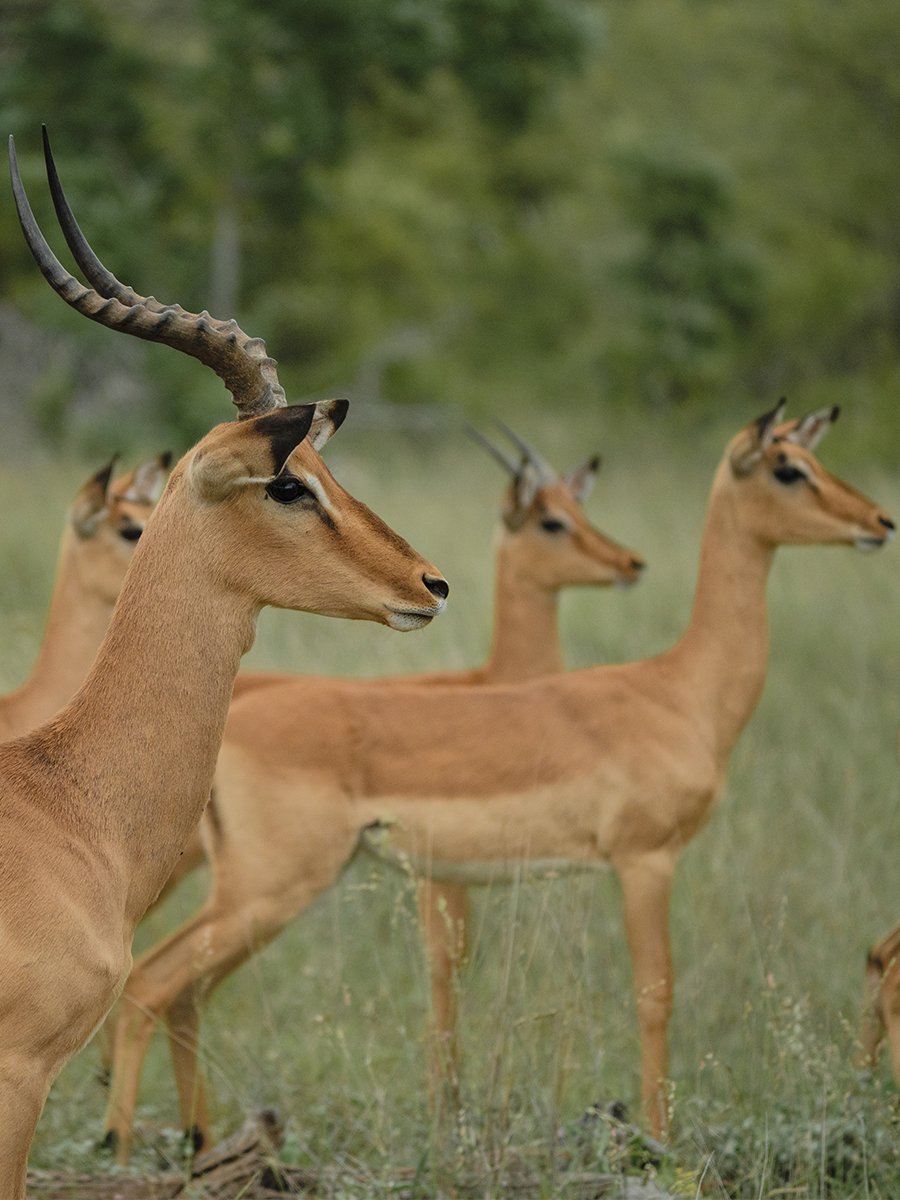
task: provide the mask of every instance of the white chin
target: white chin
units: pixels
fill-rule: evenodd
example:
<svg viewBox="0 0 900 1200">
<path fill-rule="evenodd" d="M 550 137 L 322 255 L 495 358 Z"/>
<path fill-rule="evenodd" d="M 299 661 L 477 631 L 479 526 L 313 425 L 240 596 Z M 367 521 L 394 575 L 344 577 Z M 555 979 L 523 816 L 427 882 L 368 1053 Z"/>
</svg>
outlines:
<svg viewBox="0 0 900 1200">
<path fill-rule="evenodd" d="M 426 614 L 411 612 L 391 612 L 388 616 L 387 623 L 391 629 L 403 632 L 417 630 L 429 624 L 433 618 L 433 614 Z"/>
<path fill-rule="evenodd" d="M 862 552 L 872 552 L 882 547 L 885 543 L 885 539 L 860 537 L 855 540 L 855 547 Z"/>
</svg>

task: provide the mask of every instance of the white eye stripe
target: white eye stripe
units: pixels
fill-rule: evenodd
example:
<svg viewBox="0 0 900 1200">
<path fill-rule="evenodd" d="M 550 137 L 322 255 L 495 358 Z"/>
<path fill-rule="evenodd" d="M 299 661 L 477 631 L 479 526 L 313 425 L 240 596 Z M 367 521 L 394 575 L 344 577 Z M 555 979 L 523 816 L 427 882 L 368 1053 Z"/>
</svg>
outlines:
<svg viewBox="0 0 900 1200">
<path fill-rule="evenodd" d="M 334 514 L 334 508 L 327 496 L 321 482 L 314 476 L 308 475 L 304 477 L 294 476 L 305 487 L 312 493 L 325 511 L 332 515 Z M 242 476 L 234 480 L 233 487 L 243 487 L 255 485 L 267 485 L 273 482 L 279 476 L 264 476 L 260 477 L 248 476 Z"/>
<path fill-rule="evenodd" d="M 314 476 L 308 475 L 300 481 L 311 491 L 325 511 L 332 515 L 334 511 L 333 507 L 327 496 L 323 487 L 319 480 Z"/>
</svg>

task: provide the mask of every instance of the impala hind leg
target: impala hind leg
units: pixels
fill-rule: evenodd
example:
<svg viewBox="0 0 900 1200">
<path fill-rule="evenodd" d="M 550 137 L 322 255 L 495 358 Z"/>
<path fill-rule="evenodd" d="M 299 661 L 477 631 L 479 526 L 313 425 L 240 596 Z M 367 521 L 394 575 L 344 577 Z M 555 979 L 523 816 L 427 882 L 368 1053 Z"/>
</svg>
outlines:
<svg viewBox="0 0 900 1200">
<path fill-rule="evenodd" d="M 632 963 L 641 1049 L 641 1099 L 644 1118 L 655 1136 L 665 1138 L 668 1132 L 668 1103 L 666 1089 L 668 1070 L 668 1026 L 673 1004 L 674 984 L 669 931 L 669 911 L 674 863 L 669 855 L 655 854 L 615 864 L 622 886 L 626 930 Z"/>
<path fill-rule="evenodd" d="M 460 885 L 422 879 L 418 889 L 419 908 L 429 968 L 431 989 L 431 1016 L 429 1036 L 429 1079 L 432 1102 L 440 1111 L 440 1098 L 445 1088 L 449 1089 L 450 1099 L 458 1107 L 460 1102 L 459 1089 L 457 1019 L 457 975 L 466 955 L 469 909 L 467 889 Z"/>
</svg>

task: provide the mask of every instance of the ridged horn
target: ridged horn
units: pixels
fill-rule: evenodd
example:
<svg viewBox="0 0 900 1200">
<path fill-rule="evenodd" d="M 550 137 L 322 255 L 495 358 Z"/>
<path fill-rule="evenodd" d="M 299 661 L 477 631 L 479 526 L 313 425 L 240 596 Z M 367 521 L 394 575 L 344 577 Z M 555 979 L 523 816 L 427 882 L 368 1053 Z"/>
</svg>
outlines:
<svg viewBox="0 0 900 1200">
<path fill-rule="evenodd" d="M 285 394 L 278 381 L 275 361 L 267 355 L 263 340 L 246 335 L 234 320 L 219 321 L 205 311 L 195 315 L 176 305 L 163 305 L 152 297 L 144 297 L 120 282 L 103 265 L 86 240 L 77 223 L 63 191 L 45 128 L 44 147 L 49 186 L 60 225 L 75 260 L 92 286 L 87 289 L 58 262 L 37 224 L 20 177 L 13 136 L 9 137 L 9 159 L 14 199 L 26 242 L 45 279 L 64 300 L 77 311 L 108 328 L 174 347 L 212 368 L 231 393 L 240 419 L 252 418 L 286 404 Z"/>
</svg>

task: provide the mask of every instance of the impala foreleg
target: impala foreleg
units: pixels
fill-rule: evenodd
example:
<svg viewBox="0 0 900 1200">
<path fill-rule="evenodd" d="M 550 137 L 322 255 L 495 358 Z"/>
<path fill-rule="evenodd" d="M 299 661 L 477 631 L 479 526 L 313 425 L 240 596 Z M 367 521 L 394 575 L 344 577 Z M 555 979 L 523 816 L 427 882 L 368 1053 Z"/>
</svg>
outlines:
<svg viewBox="0 0 900 1200">
<path fill-rule="evenodd" d="M 49 1089 L 58 1067 L 48 1068 L 38 1062 L 19 1060 L 11 1056 L 0 1058 L 0 1190 L 3 1200 L 25 1200 L 28 1151 Z"/>
<path fill-rule="evenodd" d="M 197 1054 L 201 1008 L 211 991 L 227 976 L 270 941 L 313 897 L 314 891 L 306 885 L 274 894 L 256 895 L 234 888 L 219 888 L 216 895 L 196 917 L 138 960 L 126 987 L 116 1031 L 113 1075 L 106 1124 L 108 1142 L 115 1148 L 119 1163 L 127 1162 L 130 1152 L 140 1075 L 145 1054 L 156 1022 L 163 1019 L 167 1025 L 181 1109 L 182 1126 L 196 1150 L 211 1143 L 205 1088 Z"/>
<path fill-rule="evenodd" d="M 666 1138 L 668 1131 L 668 1102 L 667 1093 L 668 1061 L 667 1030 L 673 1003 L 674 984 L 669 931 L 669 910 L 674 862 L 667 854 L 645 856 L 616 864 L 623 891 L 626 930 L 632 963 L 641 1049 L 641 1099 L 644 1118 L 655 1136 Z"/>
<path fill-rule="evenodd" d="M 463 885 L 424 880 L 419 883 L 418 896 L 422 930 L 429 966 L 432 1002 L 429 1059 L 429 1078 L 432 1101 L 437 1104 L 444 1085 L 449 1085 L 452 1099 L 458 1102 L 457 974 L 466 956 L 469 905 L 467 890 Z"/>
</svg>

